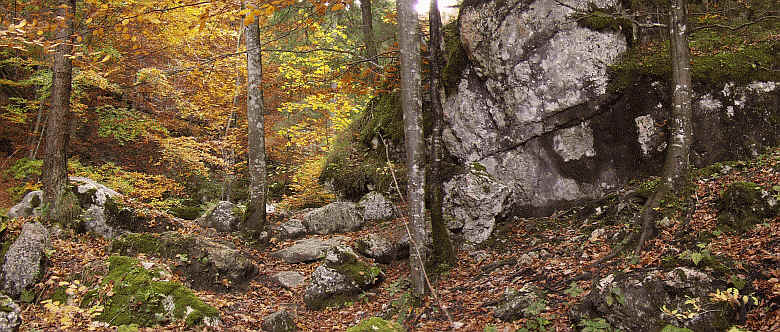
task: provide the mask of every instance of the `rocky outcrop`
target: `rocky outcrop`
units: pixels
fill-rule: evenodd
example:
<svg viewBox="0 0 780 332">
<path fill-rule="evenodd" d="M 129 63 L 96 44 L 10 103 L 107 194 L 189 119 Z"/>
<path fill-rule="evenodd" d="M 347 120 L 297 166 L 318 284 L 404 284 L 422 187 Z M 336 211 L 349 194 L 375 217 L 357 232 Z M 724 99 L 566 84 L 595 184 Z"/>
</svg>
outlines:
<svg viewBox="0 0 780 332">
<path fill-rule="evenodd" d="M 302 223 L 309 233 L 318 234 L 328 234 L 349 232 L 358 230 L 362 225 L 364 220 L 357 208 L 355 203 L 347 202 L 334 202 L 317 209 L 311 211 L 305 214 L 303 218 Z"/>
<path fill-rule="evenodd" d="M 488 230 L 493 218 L 503 215 L 545 215 L 557 208 L 596 198 L 638 176 L 657 173 L 663 161 L 666 137 L 666 124 L 670 97 L 668 83 L 649 77 L 631 77 L 636 80 L 621 90 L 609 89 L 608 66 L 617 64 L 628 47 L 623 33 L 612 30 L 595 31 L 581 25 L 572 17 L 576 9 L 588 11 L 588 5 L 605 8 L 622 5 L 618 0 L 603 0 L 570 3 L 565 6 L 554 0 L 511 0 L 507 1 L 472 1 L 464 3 L 459 16 L 459 38 L 468 62 L 444 104 L 446 126 L 443 135 L 448 152 L 462 165 L 477 163 L 500 187 L 487 188 L 483 196 L 508 194 L 505 204 L 469 215 L 464 211 L 449 213 L 457 222 Z M 776 82 L 756 82 L 745 84 L 703 82 L 695 87 L 694 104 L 694 142 L 691 159 L 696 166 L 703 166 L 720 160 L 754 156 L 768 146 L 776 146 L 780 140 L 780 124 L 777 120 L 780 88 Z M 449 191 L 449 212 L 475 198 L 461 195 L 462 190 Z M 471 241 L 481 241 L 489 231 L 463 231 Z M 456 176 L 450 180 L 449 187 L 456 189 L 471 180 Z"/>
<path fill-rule="evenodd" d="M 293 332 L 298 330 L 295 324 L 294 315 L 288 311 L 284 310 L 280 310 L 267 316 L 263 318 L 262 326 L 262 330 L 266 332 Z"/>
<path fill-rule="evenodd" d="M 17 299 L 25 293 L 32 286 L 42 278 L 46 264 L 46 250 L 52 249 L 48 231 L 42 224 L 36 222 L 23 224 L 20 235 L 9 248 L 5 256 L 5 261 L 2 267 L 2 283 L 3 291 L 10 296 Z"/>
<path fill-rule="evenodd" d="M 191 287 L 198 289 L 205 289 L 224 292 L 245 289 L 250 281 L 258 274 L 258 270 L 252 262 L 245 254 L 236 249 L 230 244 L 221 243 L 202 236 L 191 234 L 181 234 L 177 232 L 166 232 L 161 234 L 141 233 L 126 233 L 113 240 L 109 251 L 123 255 L 134 255 L 140 253 L 177 260 L 176 271 L 184 275 Z"/>
<path fill-rule="evenodd" d="M 236 214 L 236 207 L 233 203 L 226 201 L 219 201 L 216 206 L 208 211 L 201 217 L 197 221 L 197 223 L 204 227 L 210 227 L 215 229 L 220 232 L 230 232 L 238 230 L 240 221 L 240 219 Z"/>
<path fill-rule="evenodd" d="M 716 203 L 718 208 L 718 227 L 725 231 L 733 231 L 744 232 L 754 225 L 760 223 L 766 218 L 774 217 L 780 214 L 780 204 L 774 196 L 754 183 L 746 182 L 734 182 L 727 187 L 721 194 Z"/>
<path fill-rule="evenodd" d="M 386 199 L 380 192 L 372 191 L 362 197 L 358 203 L 358 207 L 362 210 L 362 216 L 367 221 L 382 220 L 392 218 L 394 214 L 392 202 Z"/>
<path fill-rule="evenodd" d="M 21 308 L 11 298 L 4 294 L 0 294 L 0 332 L 15 332 L 18 328 L 21 323 Z"/>
<path fill-rule="evenodd" d="M 370 233 L 356 241 L 355 246 L 358 252 L 367 257 L 372 258 L 381 263 L 388 264 L 397 259 L 402 259 L 409 256 L 409 240 L 407 235 L 399 231 L 389 236 L 374 233 Z"/>
<path fill-rule="evenodd" d="M 328 250 L 325 257 L 325 262 L 314 271 L 311 277 L 311 282 L 304 295 L 304 301 L 309 308 L 317 310 L 328 306 L 341 304 L 362 291 L 371 287 L 378 282 L 382 275 L 381 271 L 378 267 L 368 265 L 360 261 L 357 256 L 348 246 L 337 246 Z"/>
<path fill-rule="evenodd" d="M 712 278 L 703 272 L 688 268 L 677 268 L 667 272 L 654 270 L 643 272 L 620 273 L 612 274 L 594 282 L 590 293 L 577 305 L 571 311 L 572 320 L 577 321 L 599 317 L 603 318 L 614 328 L 626 331 L 649 332 L 660 331 L 664 326 L 669 325 L 687 328 L 697 332 L 712 331 L 724 331 L 735 324 L 738 311 L 747 304 L 740 295 L 735 304 L 724 301 L 715 301 L 710 294 L 727 291 L 727 285 Z M 752 300 L 747 296 L 748 302 Z"/>
<path fill-rule="evenodd" d="M 313 238 L 306 239 L 295 242 L 292 246 L 279 250 L 273 253 L 272 256 L 283 260 L 288 263 L 295 264 L 295 263 L 310 262 L 316 261 L 323 258 L 326 250 L 332 247 L 339 245 L 346 237 L 337 236 L 330 239 L 324 240 Z"/>
</svg>

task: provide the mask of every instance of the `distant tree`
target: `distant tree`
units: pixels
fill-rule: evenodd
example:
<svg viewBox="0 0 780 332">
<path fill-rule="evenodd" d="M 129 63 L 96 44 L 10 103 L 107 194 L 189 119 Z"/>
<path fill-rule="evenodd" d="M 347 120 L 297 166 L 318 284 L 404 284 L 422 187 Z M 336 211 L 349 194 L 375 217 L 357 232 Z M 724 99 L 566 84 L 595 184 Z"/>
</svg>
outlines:
<svg viewBox="0 0 780 332">
<path fill-rule="evenodd" d="M 360 5 L 362 22 L 361 27 L 363 31 L 363 37 L 366 50 L 366 57 L 371 60 L 372 63 L 378 63 L 376 58 L 377 56 L 377 47 L 375 41 L 373 29 L 373 22 L 372 5 L 371 0 L 361 0 Z"/>
<path fill-rule="evenodd" d="M 264 122 L 264 106 L 262 84 L 262 59 L 259 24 L 255 16 L 250 18 L 246 24 L 245 28 L 247 56 L 247 114 L 248 136 L 248 169 L 250 181 L 249 188 L 249 199 L 245 219 L 245 229 L 258 233 L 265 227 L 266 213 L 266 164 Z"/>
<path fill-rule="evenodd" d="M 412 283 L 415 295 L 421 297 L 425 292 L 426 288 L 424 264 L 426 257 L 426 247 L 427 237 L 425 223 L 425 204 L 424 200 L 425 182 L 425 145 L 423 137 L 422 124 L 423 120 L 422 115 L 420 49 L 418 34 L 418 20 L 413 0 L 398 0 L 397 5 L 399 24 L 399 42 L 401 70 L 401 102 L 403 113 L 406 153 L 408 171 L 407 176 L 408 180 L 407 199 L 409 218 L 409 227 L 412 245 L 410 249 L 411 275 Z"/>
<path fill-rule="evenodd" d="M 66 151 L 69 143 L 69 134 L 71 114 L 70 107 L 73 66 L 72 62 L 74 37 L 73 38 L 76 0 L 60 0 L 56 11 L 58 17 L 62 17 L 61 27 L 58 31 L 57 38 L 59 42 L 54 55 L 54 65 L 51 98 L 51 105 L 47 122 L 45 152 L 43 170 L 43 184 L 45 212 L 48 218 L 68 225 L 76 216 L 78 205 L 73 194 L 69 191 L 67 169 L 67 155 Z"/>
</svg>

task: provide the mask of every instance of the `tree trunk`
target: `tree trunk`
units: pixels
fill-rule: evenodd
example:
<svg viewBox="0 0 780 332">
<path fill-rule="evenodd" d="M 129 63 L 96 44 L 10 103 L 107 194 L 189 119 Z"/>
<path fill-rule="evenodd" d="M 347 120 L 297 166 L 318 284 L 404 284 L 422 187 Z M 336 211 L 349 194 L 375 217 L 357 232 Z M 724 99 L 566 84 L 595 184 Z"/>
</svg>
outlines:
<svg viewBox="0 0 780 332">
<path fill-rule="evenodd" d="M 266 166 L 264 134 L 264 112 L 262 82 L 262 66 L 261 47 L 258 22 L 255 18 L 252 23 L 246 26 L 247 72 L 247 110 L 248 132 L 248 168 L 250 180 L 249 191 L 249 199 L 244 226 L 248 230 L 257 234 L 263 230 L 266 216 L 266 191 Z"/>
<path fill-rule="evenodd" d="M 72 85 L 72 61 L 69 57 L 73 50 L 73 44 L 74 14 L 76 6 L 75 0 L 60 0 L 56 15 L 64 18 L 63 24 L 56 36 L 60 43 L 56 48 L 54 59 L 54 71 L 53 75 L 50 112 L 47 120 L 46 141 L 43 171 L 44 210 L 48 219 L 56 220 L 68 226 L 77 213 L 78 203 L 74 203 L 75 197 L 68 189 L 67 160 L 66 150 L 69 142 L 71 83 Z"/>
<path fill-rule="evenodd" d="M 372 64 L 377 64 L 377 50 L 376 45 L 374 40 L 372 7 L 371 0 L 361 0 L 360 5 L 362 20 L 362 29 L 366 51 L 366 57 L 370 60 Z"/>
<path fill-rule="evenodd" d="M 425 223 L 424 194 L 425 182 L 424 154 L 425 148 L 422 129 L 422 102 L 420 97 L 421 83 L 420 58 L 420 41 L 417 34 L 418 26 L 417 14 L 412 0 L 398 0 L 397 5 L 399 24 L 399 40 L 401 71 L 401 100 L 405 132 L 405 142 L 407 158 L 408 176 L 408 187 L 407 191 L 409 214 L 409 225 L 412 245 L 410 252 L 411 277 L 415 295 L 421 297 L 425 292 L 425 277 L 424 264 L 426 257 L 426 247 L 427 237 Z"/>
<path fill-rule="evenodd" d="M 688 185 L 689 161 L 690 148 L 692 140 L 692 115 L 691 102 L 692 86 L 690 68 L 690 52 L 687 37 L 687 0 L 671 0 L 670 13 L 669 12 L 670 53 L 672 68 L 672 83 L 673 89 L 668 144 L 661 180 L 657 189 L 645 204 L 642 215 L 642 230 L 636 252 L 640 253 L 645 242 L 656 235 L 657 231 L 656 226 L 657 213 L 656 208 L 660 205 L 660 201 L 670 195 L 678 194 Z"/>
<path fill-rule="evenodd" d="M 433 251 L 430 260 L 435 264 L 447 264 L 451 265 L 455 263 L 455 257 L 447 226 L 443 216 L 443 207 L 442 168 L 443 146 L 442 142 L 443 114 L 443 90 L 441 82 L 442 54 L 441 44 L 442 38 L 442 25 L 437 0 L 431 0 L 429 13 L 430 31 L 430 84 L 432 123 L 430 152 L 431 162 L 428 166 L 430 183 L 428 185 L 432 229 Z"/>
</svg>

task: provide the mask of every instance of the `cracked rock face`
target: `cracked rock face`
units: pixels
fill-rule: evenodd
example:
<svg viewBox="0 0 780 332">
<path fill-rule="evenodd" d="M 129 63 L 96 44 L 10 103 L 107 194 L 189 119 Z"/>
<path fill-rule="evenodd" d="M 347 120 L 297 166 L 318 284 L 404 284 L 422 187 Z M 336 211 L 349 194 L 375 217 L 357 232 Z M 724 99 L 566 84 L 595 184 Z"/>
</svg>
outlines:
<svg viewBox="0 0 780 332">
<path fill-rule="evenodd" d="M 457 94 L 449 97 L 445 105 L 446 129 L 444 135 L 448 150 L 465 163 L 478 162 L 485 166 L 489 174 L 508 187 L 519 205 L 537 207 L 560 202 L 600 196 L 604 188 L 615 184 L 609 172 L 596 175 L 590 184 L 580 182 L 550 164 L 587 162 L 596 156 L 593 129 L 588 121 L 571 121 L 585 118 L 595 113 L 595 107 L 589 105 L 604 98 L 608 81 L 607 69 L 627 47 L 624 36 L 615 32 L 597 32 L 579 26 L 568 17 L 575 11 L 550 0 L 516 0 L 508 2 L 486 2 L 462 8 L 460 20 L 461 39 L 471 62 L 458 87 Z M 602 7 L 615 5 L 615 1 L 603 0 L 595 3 Z M 574 5 L 585 7 L 586 3 Z"/>
<path fill-rule="evenodd" d="M 506 188 L 499 192 L 509 192 L 508 203 L 503 205 L 499 214 L 492 209 L 476 216 L 466 216 L 473 211 L 452 212 L 457 206 L 469 206 L 470 195 L 446 198 L 451 204 L 447 210 L 457 224 L 477 224 L 484 229 L 489 220 L 499 215 L 540 216 L 584 200 L 595 199 L 639 176 L 659 174 L 666 147 L 669 107 L 671 100 L 669 82 L 658 82 L 649 77 L 637 77 L 630 87 L 615 91 L 607 89 L 609 82 L 608 67 L 617 63 L 628 48 L 624 34 L 614 31 L 594 31 L 581 26 L 571 17 L 576 11 L 553 0 L 524 0 L 488 1 L 467 2 L 461 9 L 459 20 L 460 41 L 469 59 L 454 93 L 448 95 L 444 106 L 445 126 L 443 137 L 447 150 L 462 165 L 479 164 L 493 180 Z M 707 86 L 696 86 L 693 102 L 694 141 L 690 160 L 697 168 L 719 161 L 755 156 L 780 141 L 780 126 L 777 122 L 780 91 L 776 82 L 728 83 L 717 86 L 708 82 Z M 567 2 L 575 8 L 587 11 L 590 2 L 601 9 L 621 5 L 617 0 Z M 456 177 L 450 179 L 449 188 L 456 188 L 466 180 Z M 457 190 L 450 190 L 449 195 L 462 194 Z"/>
</svg>

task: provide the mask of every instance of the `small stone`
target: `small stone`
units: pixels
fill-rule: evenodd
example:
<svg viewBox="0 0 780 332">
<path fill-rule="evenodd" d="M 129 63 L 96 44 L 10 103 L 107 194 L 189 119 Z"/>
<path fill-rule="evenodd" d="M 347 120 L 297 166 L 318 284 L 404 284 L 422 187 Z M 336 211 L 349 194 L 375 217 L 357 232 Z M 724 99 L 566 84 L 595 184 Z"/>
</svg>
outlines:
<svg viewBox="0 0 780 332">
<path fill-rule="evenodd" d="M 288 311 L 284 310 L 281 310 L 266 316 L 263 318 L 262 327 L 263 331 L 268 332 L 288 332 L 297 331 L 294 315 Z"/>
<path fill-rule="evenodd" d="M 272 280 L 281 286 L 287 289 L 292 289 L 302 285 L 305 279 L 304 275 L 298 272 L 292 271 L 283 271 L 275 274 L 271 277 Z"/>
<path fill-rule="evenodd" d="M 604 228 L 600 228 L 593 231 L 590 236 L 589 239 L 590 242 L 595 242 L 601 239 L 606 232 L 606 231 Z"/>
</svg>

